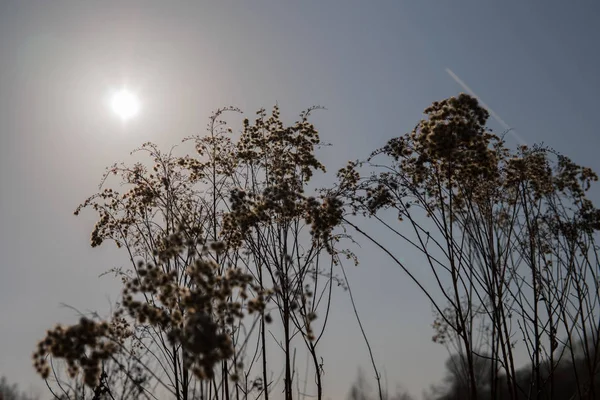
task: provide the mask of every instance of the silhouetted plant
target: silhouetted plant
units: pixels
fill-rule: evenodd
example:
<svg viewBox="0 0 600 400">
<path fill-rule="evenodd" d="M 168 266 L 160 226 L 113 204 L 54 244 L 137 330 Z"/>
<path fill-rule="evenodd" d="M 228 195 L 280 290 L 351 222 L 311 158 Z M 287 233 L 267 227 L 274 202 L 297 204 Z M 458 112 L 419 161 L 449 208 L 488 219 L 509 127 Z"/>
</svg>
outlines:
<svg viewBox="0 0 600 400">
<path fill-rule="evenodd" d="M 270 298 L 278 310 L 283 327 L 284 338 L 282 344 L 285 360 L 284 390 L 286 399 L 291 399 L 293 391 L 293 338 L 299 334 L 307 348 L 312 359 L 317 388 L 316 396 L 321 400 L 323 392 L 321 376 L 323 365 L 317 354 L 317 345 L 324 331 L 327 318 L 327 313 L 319 332 L 315 331 L 313 321 L 322 302 L 327 303 L 324 308 L 328 313 L 333 268 L 338 256 L 334 243 L 341 238 L 332 232 L 341 221 L 341 202 L 326 195 L 308 197 L 305 193 L 314 171 L 325 169 L 315 156 L 315 148 L 321 145 L 318 133 L 308 119 L 314 107 L 301 114 L 298 122 L 286 128 L 280 120 L 279 108 L 275 106 L 271 115 L 267 116 L 265 110 L 260 110 L 253 124 L 246 118 L 236 148 L 237 171 L 236 180 L 239 186 L 231 192 L 231 209 L 224 217 L 223 229 L 226 241 L 232 245 L 249 252 L 252 258 L 253 274 L 261 288 L 272 287 L 274 294 Z M 264 341 L 264 318 L 261 327 L 263 338 L 263 360 L 266 360 Z M 266 383 L 265 366 L 263 362 L 263 378 Z"/>
<path fill-rule="evenodd" d="M 268 398 L 278 383 L 270 375 L 278 353 L 267 349 L 270 341 L 283 351 L 283 398 L 291 400 L 299 380 L 295 362 L 298 342 L 307 350 L 315 379 L 316 397 L 322 399 L 324 362 L 317 351 L 329 314 L 335 266 L 354 254 L 338 246 L 349 226 L 388 255 L 426 295 L 435 309 L 433 340 L 447 347 L 452 354 L 449 379 L 439 396 L 474 399 L 561 398 L 568 390 L 578 398 L 597 398 L 600 367 L 600 264 L 595 239 L 600 226 L 600 214 L 586 194 L 597 175 L 545 146 L 509 148 L 503 138 L 485 128 L 489 114 L 474 98 L 463 94 L 432 104 L 413 131 L 393 139 L 363 162 L 352 162 L 338 172 L 339 183 L 320 192 L 311 186 L 314 173 L 326 170 L 315 154 L 322 141 L 309 118 L 317 106 L 306 111 L 290 127 L 282 123 L 277 105 L 269 116 L 262 108 L 253 122 L 244 118 L 241 132 L 235 134 L 222 118 L 226 112 L 240 113 L 234 106 L 218 110 L 209 119 L 208 134 L 185 139 L 195 145 L 196 156 L 178 157 L 148 142 L 133 153 L 147 155 L 152 163 L 116 164 L 107 170 L 98 193 L 85 201 L 74 213 L 90 207 L 99 215 L 90 240 L 93 248 L 109 240 L 126 251 L 131 267 L 112 270 L 123 282 L 122 298 L 111 322 L 84 318 L 76 325 L 51 329 L 34 354 L 36 370 L 45 378 L 57 374 L 49 362 L 62 359 L 70 376 L 79 377 L 95 393 L 111 393 L 116 382 L 136 383 L 129 374 L 111 382 L 108 368 L 129 359 L 144 370 L 145 384 L 159 383 L 178 400 L 197 399 Z M 431 279 L 425 279 L 398 256 L 399 246 L 389 240 L 399 239 L 419 252 Z M 383 230 L 369 233 L 358 216 L 373 218 Z M 108 186 L 111 175 L 119 175 L 124 193 Z M 528 354 L 530 364 L 518 369 L 516 353 Z M 278 338 L 266 325 L 280 322 L 283 336 Z M 373 360 L 380 400 L 384 398 L 379 374 Z M 140 395 L 156 397 L 139 382 Z"/>
<path fill-rule="evenodd" d="M 92 233 L 92 247 L 98 246 L 108 240 L 126 250 L 131 268 L 110 270 L 121 278 L 124 288 L 115 318 L 123 319 L 130 326 L 128 342 L 118 346 L 107 322 L 84 319 L 79 324 L 50 331 L 36 355 L 36 366 L 43 377 L 51 374 L 45 359 L 49 354 L 58 359 L 65 359 L 73 376 L 81 369 L 87 386 L 96 387 L 102 382 L 101 366 L 134 345 L 147 350 L 139 360 L 153 381 L 160 383 L 178 399 L 200 396 L 204 398 L 247 398 L 253 391 L 268 398 L 271 383 L 267 375 L 266 326 L 273 318 L 264 308 L 272 304 L 279 310 L 285 333 L 286 396 L 291 399 L 294 352 L 291 342 L 299 333 L 313 361 L 316 376 L 318 397 L 322 396 L 322 360 L 317 357 L 316 347 L 325 327 L 326 316 L 318 331 L 313 329 L 318 307 L 324 304 L 327 315 L 331 289 L 332 270 L 337 254 L 332 243 L 340 238 L 331 233 L 339 221 L 339 204 L 325 197 L 307 197 L 303 192 L 314 170 L 323 168 L 314 155 L 315 147 L 320 145 L 317 132 L 307 120 L 311 110 L 301 114 L 301 120 L 291 127 L 284 127 L 277 108 L 268 120 L 262 109 L 255 126 L 246 121 L 238 139 L 221 118 L 225 112 L 240 112 L 234 107 L 219 110 L 210 117 L 207 135 L 184 139 L 194 143 L 197 156 L 179 157 L 161 152 L 153 143 L 146 143 L 131 154 L 148 155 L 153 165 L 138 162 L 133 165 L 116 164 L 107 170 L 97 194 L 87 199 L 74 213 L 78 214 L 85 208 L 92 208 L 100 216 Z M 247 364 L 246 351 L 257 321 L 260 325 L 261 342 Z M 258 349 L 262 355 L 262 380 L 251 377 Z M 108 187 L 108 180 L 112 175 L 121 177 L 120 185 L 125 192 Z M 320 254 L 325 252 L 330 260 L 323 267 Z M 258 318 L 245 318 L 254 312 L 260 314 Z"/>
<path fill-rule="evenodd" d="M 475 358 L 488 356 L 491 361 L 490 380 L 492 398 L 498 398 L 501 375 L 512 399 L 524 394 L 532 398 L 540 398 L 546 385 L 553 387 L 552 374 L 544 378 L 545 361 L 553 370 L 564 353 L 558 352 L 561 335 L 571 342 L 573 335 L 592 335 L 595 347 L 598 342 L 598 321 L 599 272 L 595 234 L 599 227 L 600 213 L 584 195 L 597 176 L 588 168 L 581 167 L 547 147 L 509 149 L 502 138 L 490 132 L 485 126 L 489 113 L 470 96 L 463 94 L 433 104 L 425 110 L 428 118 L 421 121 L 411 133 L 393 139 L 363 162 L 353 162 L 339 172 L 338 195 L 346 201 L 354 214 L 362 213 L 378 221 L 386 231 L 421 252 L 435 283 L 434 288 L 416 275 L 396 254 L 394 250 L 346 216 L 345 223 L 373 242 L 407 273 L 434 305 L 436 316 L 434 341 L 453 346 L 455 352 L 463 355 L 468 377 L 469 398 L 478 398 Z M 514 353 L 517 333 L 521 335 L 531 362 L 533 380 L 524 384 L 518 381 Z M 588 376 L 594 376 L 598 368 L 597 360 L 588 357 Z M 593 398 L 597 390 L 592 383 L 589 392 Z M 372 173 L 362 178 L 360 171 L 366 169 Z M 397 228 L 392 220 L 401 222 Z"/>
<path fill-rule="evenodd" d="M 112 359 L 102 360 L 100 364 L 100 374 L 97 383 L 91 388 L 85 384 L 85 373 L 80 371 L 66 376 L 62 373 L 64 369 L 63 365 L 67 363 L 60 359 L 54 359 L 51 354 L 46 357 L 51 367 L 51 375 L 45 380 L 48 388 L 55 399 L 68 400 L 95 400 L 107 398 L 117 398 L 125 400 L 138 399 L 142 397 L 149 398 L 150 388 L 150 375 L 140 363 L 145 350 L 139 346 L 133 346 L 125 351 L 113 354 Z"/>
</svg>

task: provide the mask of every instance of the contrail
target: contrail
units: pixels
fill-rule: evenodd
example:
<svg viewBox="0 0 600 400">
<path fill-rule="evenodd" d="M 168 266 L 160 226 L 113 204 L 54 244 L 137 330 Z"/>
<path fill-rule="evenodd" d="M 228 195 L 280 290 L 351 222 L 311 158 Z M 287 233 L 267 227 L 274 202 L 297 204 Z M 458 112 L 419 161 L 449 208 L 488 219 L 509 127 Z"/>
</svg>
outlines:
<svg viewBox="0 0 600 400">
<path fill-rule="evenodd" d="M 480 97 L 476 95 L 470 87 L 462 80 L 449 68 L 445 68 L 445 70 L 455 82 L 459 84 L 462 88 L 472 96 L 477 99 L 482 106 L 487 109 L 490 114 L 505 130 L 509 131 L 518 142 L 523 145 L 526 143 L 517 132 L 513 129 L 494 111 L 485 103 L 484 103 Z"/>
</svg>

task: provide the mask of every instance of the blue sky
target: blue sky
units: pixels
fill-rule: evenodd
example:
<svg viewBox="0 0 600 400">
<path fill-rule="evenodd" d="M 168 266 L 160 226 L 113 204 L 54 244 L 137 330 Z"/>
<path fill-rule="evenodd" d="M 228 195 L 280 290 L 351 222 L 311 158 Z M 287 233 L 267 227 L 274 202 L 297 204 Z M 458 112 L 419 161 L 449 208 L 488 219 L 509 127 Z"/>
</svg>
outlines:
<svg viewBox="0 0 600 400">
<path fill-rule="evenodd" d="M 598 171 L 600 136 L 595 125 L 599 107 L 600 7 L 595 1 L 289 1 L 122 2 L 0 1 L 0 255 L 0 373 L 24 385 L 41 386 L 28 359 L 35 342 L 53 323 L 72 319 L 72 311 L 59 306 L 62 301 L 84 309 L 105 310 L 119 287 L 97 275 L 123 261 L 113 248 L 91 250 L 88 244 L 94 216 L 72 217 L 73 207 L 94 191 L 105 166 L 127 158 L 129 151 L 148 139 L 167 147 L 190 135 L 203 132 L 210 111 L 229 103 L 250 112 L 279 103 L 284 117 L 292 121 L 300 110 L 317 103 L 328 108 L 314 117 L 323 139 L 335 145 L 320 152 L 330 172 L 414 127 L 428 103 L 465 91 L 447 72 L 449 68 L 528 143 L 545 142 Z M 431 342 L 431 307 L 398 270 L 366 246 L 360 252 L 364 263 L 349 270 L 357 302 L 373 344 L 377 362 L 385 371 L 391 388 L 400 383 L 416 394 L 442 375 L 445 349 Z M 342 398 L 360 366 L 368 367 L 368 358 L 345 294 L 339 294 L 326 347 L 326 385 L 331 398 Z M 125 125 L 106 109 L 106 95 L 124 83 L 138 92 L 143 105 L 139 116 Z M 491 119 L 490 126 L 502 131 L 502 124 Z"/>
</svg>

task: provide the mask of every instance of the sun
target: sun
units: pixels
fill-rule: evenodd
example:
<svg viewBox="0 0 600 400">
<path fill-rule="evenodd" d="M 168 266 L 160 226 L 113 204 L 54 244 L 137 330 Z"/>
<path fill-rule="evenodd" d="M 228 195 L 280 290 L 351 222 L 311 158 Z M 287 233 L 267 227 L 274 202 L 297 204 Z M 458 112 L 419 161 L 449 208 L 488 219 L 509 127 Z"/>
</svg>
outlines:
<svg viewBox="0 0 600 400">
<path fill-rule="evenodd" d="M 135 94 L 126 89 L 122 89 L 114 93 L 111 100 L 111 107 L 114 112 L 123 120 L 127 120 L 132 118 L 136 116 L 139 112 L 140 108 L 140 104 L 139 100 Z"/>
</svg>

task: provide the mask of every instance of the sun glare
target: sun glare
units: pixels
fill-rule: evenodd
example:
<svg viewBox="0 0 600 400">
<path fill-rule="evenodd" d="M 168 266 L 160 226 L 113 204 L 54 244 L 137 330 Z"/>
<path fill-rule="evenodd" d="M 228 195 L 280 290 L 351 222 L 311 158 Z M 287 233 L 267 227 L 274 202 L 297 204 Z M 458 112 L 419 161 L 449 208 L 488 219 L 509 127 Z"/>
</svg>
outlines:
<svg viewBox="0 0 600 400">
<path fill-rule="evenodd" d="M 112 98 L 111 103 L 112 110 L 125 121 L 137 115 L 140 109 L 140 104 L 138 99 L 136 95 L 131 92 L 127 90 L 123 89 L 115 93 Z"/>
</svg>

